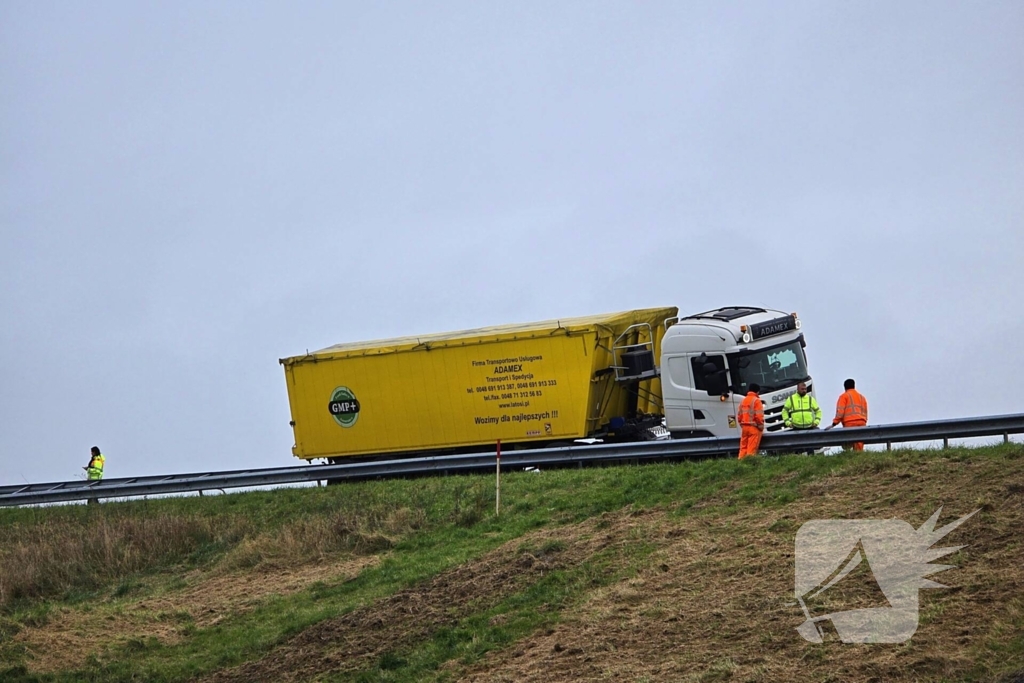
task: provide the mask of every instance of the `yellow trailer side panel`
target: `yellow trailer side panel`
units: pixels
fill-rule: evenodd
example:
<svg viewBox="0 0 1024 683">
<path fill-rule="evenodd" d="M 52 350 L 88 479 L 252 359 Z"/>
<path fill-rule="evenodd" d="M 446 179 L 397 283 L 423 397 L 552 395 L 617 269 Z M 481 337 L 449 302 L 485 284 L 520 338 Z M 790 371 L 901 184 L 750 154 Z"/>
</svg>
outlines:
<svg viewBox="0 0 1024 683">
<path fill-rule="evenodd" d="M 650 321 L 659 349 L 664 319 L 675 315 L 675 309 L 653 309 L 612 315 L 335 346 L 305 356 L 283 359 L 295 434 L 295 454 L 303 459 L 460 448 L 489 444 L 498 439 L 508 442 L 582 438 L 615 415 L 622 415 L 628 398 L 614 379 L 611 348 L 617 336 L 634 323 Z M 641 383 L 649 394 L 654 380 Z"/>
<path fill-rule="evenodd" d="M 589 345 L 584 335 L 470 345 L 429 352 L 389 354 L 289 365 L 297 454 L 306 457 L 347 454 L 363 454 L 447 447 L 454 448 L 500 439 L 510 442 L 562 437 L 575 439 L 586 434 L 587 402 L 591 375 L 590 354 L 582 352 Z M 358 412 L 351 412 L 348 420 L 330 411 L 331 397 L 358 401 Z"/>
</svg>

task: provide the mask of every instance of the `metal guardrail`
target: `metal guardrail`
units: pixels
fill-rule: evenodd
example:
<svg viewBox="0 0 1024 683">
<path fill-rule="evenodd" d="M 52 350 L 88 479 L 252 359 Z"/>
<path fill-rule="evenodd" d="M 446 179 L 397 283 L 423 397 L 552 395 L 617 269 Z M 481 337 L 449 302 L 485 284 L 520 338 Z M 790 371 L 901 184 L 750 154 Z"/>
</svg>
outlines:
<svg viewBox="0 0 1024 683">
<path fill-rule="evenodd" d="M 59 490 L 72 491 L 87 489 L 99 483 L 104 487 L 127 484 L 143 484 L 147 485 L 171 482 L 183 477 L 222 476 L 226 476 L 256 472 L 277 470 L 283 468 L 273 468 L 269 470 L 262 470 L 252 469 L 215 472 L 202 474 L 168 474 L 121 478 L 107 478 L 99 482 L 84 480 L 75 480 L 64 482 L 55 482 L 31 484 L 24 484 L 0 486 L 0 498 L 8 494 L 23 493 L 34 493 Z M 307 467 L 305 464 L 298 467 Z"/>
<path fill-rule="evenodd" d="M 465 473 L 491 471 L 495 465 L 495 454 L 484 453 L 330 465 L 303 465 L 279 468 L 149 476 L 143 477 L 17 485 L 0 487 L 0 507 L 177 493 L 234 488 L 268 486 L 328 480 L 356 480 L 436 473 Z M 1007 415 L 826 430 L 776 432 L 764 435 L 761 444 L 763 450 L 779 452 L 810 450 L 853 442 L 876 443 L 896 443 L 994 436 L 1024 433 L 1024 414 Z M 656 460 L 720 456 L 738 452 L 739 437 L 693 439 L 617 444 L 600 444 L 504 452 L 501 457 L 505 468 L 553 466 L 626 460 Z"/>
</svg>

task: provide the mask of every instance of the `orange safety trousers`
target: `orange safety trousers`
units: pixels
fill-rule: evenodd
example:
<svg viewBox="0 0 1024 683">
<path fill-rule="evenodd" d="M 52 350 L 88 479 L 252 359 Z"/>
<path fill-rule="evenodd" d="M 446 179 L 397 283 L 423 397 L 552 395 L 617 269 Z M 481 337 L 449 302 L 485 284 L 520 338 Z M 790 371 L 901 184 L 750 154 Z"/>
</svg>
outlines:
<svg viewBox="0 0 1024 683">
<path fill-rule="evenodd" d="M 847 427 L 859 427 L 866 426 L 866 421 L 856 420 L 849 420 L 842 426 Z M 864 451 L 864 442 L 853 442 L 851 445 L 853 451 Z"/>
<path fill-rule="evenodd" d="M 741 431 L 740 444 L 739 459 L 757 455 L 762 435 L 762 430 L 754 426 L 748 425 L 742 425 Z"/>
</svg>

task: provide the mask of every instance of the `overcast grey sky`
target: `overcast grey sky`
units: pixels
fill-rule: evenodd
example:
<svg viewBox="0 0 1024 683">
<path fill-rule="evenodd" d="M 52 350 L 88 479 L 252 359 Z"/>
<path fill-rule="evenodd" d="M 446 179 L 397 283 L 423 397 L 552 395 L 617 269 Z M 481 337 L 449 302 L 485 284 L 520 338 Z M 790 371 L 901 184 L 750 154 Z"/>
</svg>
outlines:
<svg viewBox="0 0 1024 683">
<path fill-rule="evenodd" d="M 7 2 L 0 8 L 0 484 L 77 478 L 94 443 L 108 455 L 108 476 L 291 465 L 292 437 L 281 358 L 341 342 L 665 305 L 690 313 L 728 304 L 752 304 L 800 312 L 807 338 L 810 369 L 827 412 L 850 375 L 870 400 L 874 423 L 1024 411 L 1024 274 L 1024 2 L 772 2 L 261 3 Z"/>
</svg>

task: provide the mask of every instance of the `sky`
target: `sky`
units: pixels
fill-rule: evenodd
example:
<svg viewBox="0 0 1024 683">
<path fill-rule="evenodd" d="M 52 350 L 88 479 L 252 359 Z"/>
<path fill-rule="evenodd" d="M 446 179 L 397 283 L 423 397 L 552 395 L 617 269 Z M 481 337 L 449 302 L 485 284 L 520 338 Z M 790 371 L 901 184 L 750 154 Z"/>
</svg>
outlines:
<svg viewBox="0 0 1024 683">
<path fill-rule="evenodd" d="M 798 312 L 803 322 L 810 372 L 827 413 L 850 376 L 869 399 L 872 424 L 1024 412 L 1024 191 L 1024 4 L 1017 2 L 519 2 L 513 3 L 7 2 L 0 10 L 0 484 L 78 479 L 93 444 L 107 455 L 107 477 L 296 465 L 284 373 L 277 359 L 344 342 L 659 306 L 677 306 L 686 314 L 738 303 Z"/>
</svg>

